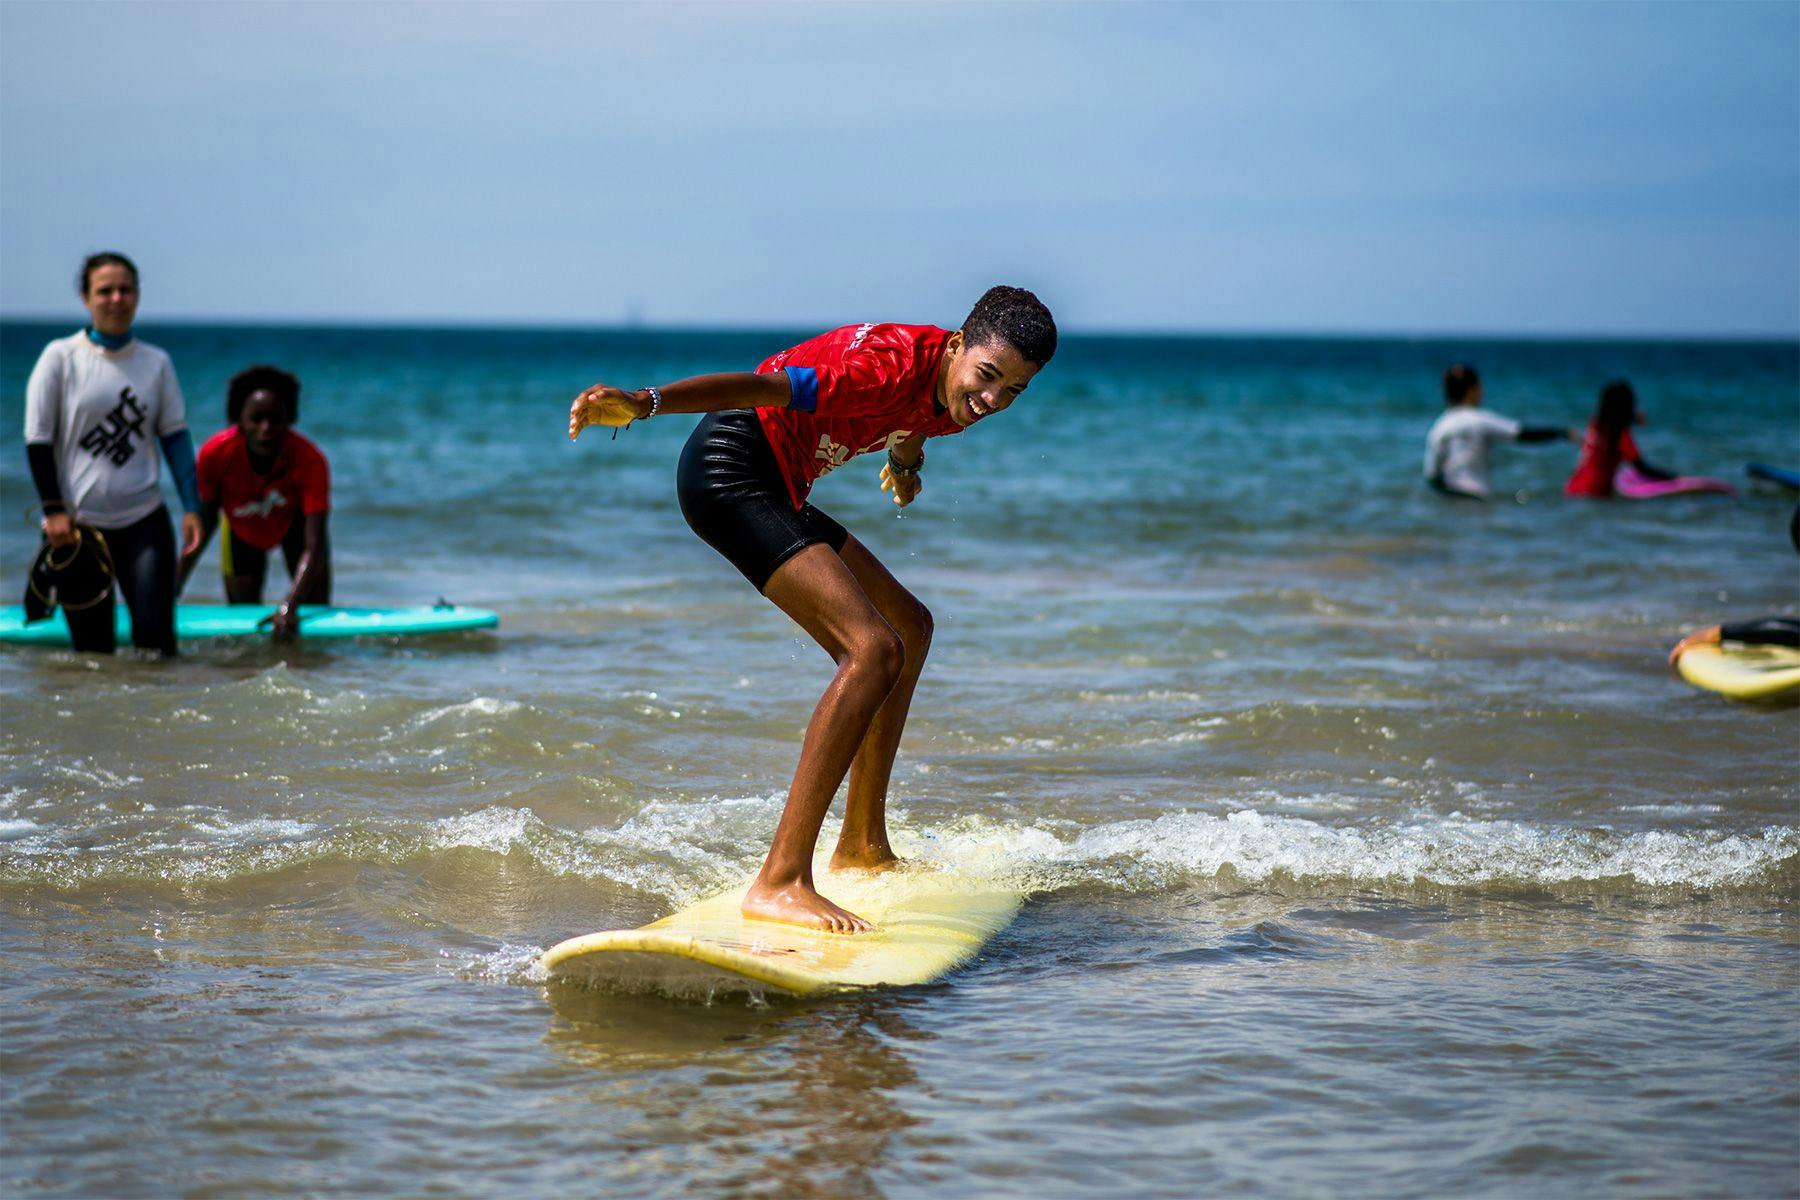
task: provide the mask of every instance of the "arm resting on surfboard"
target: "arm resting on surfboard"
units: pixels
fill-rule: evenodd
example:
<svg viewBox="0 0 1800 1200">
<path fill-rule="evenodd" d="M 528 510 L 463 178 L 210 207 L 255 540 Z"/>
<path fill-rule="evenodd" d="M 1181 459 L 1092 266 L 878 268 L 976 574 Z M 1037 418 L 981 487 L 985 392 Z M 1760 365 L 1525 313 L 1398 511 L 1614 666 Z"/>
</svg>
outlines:
<svg viewBox="0 0 1800 1200">
<path fill-rule="evenodd" d="M 1695 645 L 1716 645 L 1726 641 L 1757 645 L 1779 645 L 1800 647 L 1800 620 L 1782 617 L 1767 617 L 1752 621 L 1717 625 L 1697 631 L 1683 638 L 1670 653 L 1669 662 L 1673 668 L 1683 653 Z"/>
<path fill-rule="evenodd" d="M 1630 465 L 1641 475 L 1648 479 L 1660 481 L 1670 480 L 1676 478 L 1676 473 L 1670 472 L 1654 466 L 1641 458 L 1628 459 Z"/>
<path fill-rule="evenodd" d="M 690 377 L 657 389 L 661 400 L 654 405 L 657 413 L 694 413 L 788 406 L 792 397 L 790 378 L 785 372 L 758 373 L 738 372 Z M 589 425 L 620 426 L 649 417 L 654 403 L 649 389 L 628 391 L 597 383 L 577 396 L 570 408 L 569 428 L 571 440 Z"/>
<path fill-rule="evenodd" d="M 312 513 L 304 516 L 304 547 L 288 594 L 272 618 L 272 633 L 277 640 L 290 640 L 300 633 L 297 605 L 300 599 L 308 594 L 316 579 L 327 570 L 329 551 L 326 533 L 327 513 Z"/>
<path fill-rule="evenodd" d="M 1800 620 L 1782 617 L 1767 617 L 1752 621 L 1719 625 L 1720 640 L 1754 644 L 1795 646 L 1800 647 Z"/>
</svg>

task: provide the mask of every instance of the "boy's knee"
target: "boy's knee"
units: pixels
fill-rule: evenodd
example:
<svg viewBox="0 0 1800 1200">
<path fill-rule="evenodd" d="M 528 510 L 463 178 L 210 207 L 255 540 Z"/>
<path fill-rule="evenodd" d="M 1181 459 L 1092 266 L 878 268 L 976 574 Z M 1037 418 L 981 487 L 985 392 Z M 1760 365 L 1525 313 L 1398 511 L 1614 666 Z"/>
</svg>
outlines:
<svg viewBox="0 0 1800 1200">
<path fill-rule="evenodd" d="M 917 669 L 925 657 L 931 644 L 935 626 L 933 615 L 923 603 L 912 599 L 907 609 L 900 632 L 904 641 L 908 668 Z"/>
<path fill-rule="evenodd" d="M 884 621 L 877 621 L 860 633 L 852 649 L 852 659 L 860 668 L 891 685 L 898 680 L 906 662 L 906 646 L 900 634 Z"/>
</svg>

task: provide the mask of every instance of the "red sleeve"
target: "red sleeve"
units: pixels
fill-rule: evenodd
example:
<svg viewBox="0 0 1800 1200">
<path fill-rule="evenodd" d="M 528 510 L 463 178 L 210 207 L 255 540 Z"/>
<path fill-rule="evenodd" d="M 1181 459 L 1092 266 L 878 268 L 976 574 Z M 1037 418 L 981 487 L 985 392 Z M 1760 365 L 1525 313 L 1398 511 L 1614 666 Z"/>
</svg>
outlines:
<svg viewBox="0 0 1800 1200">
<path fill-rule="evenodd" d="M 917 336 L 902 326 L 881 326 L 850 340 L 848 345 L 816 356 L 810 365 L 782 367 L 789 376 L 792 398 L 789 407 L 823 418 L 875 416 L 906 405 L 916 388 L 914 377 L 918 363 Z"/>
<path fill-rule="evenodd" d="M 331 509 L 330 498 L 329 466 L 324 454 L 309 444 L 310 453 L 306 457 L 305 468 L 301 474 L 301 510 L 304 516 L 328 513 Z"/>
<path fill-rule="evenodd" d="M 1618 445 L 1622 462 L 1635 462 L 1640 461 L 1640 453 L 1629 430 L 1621 431 Z"/>
</svg>

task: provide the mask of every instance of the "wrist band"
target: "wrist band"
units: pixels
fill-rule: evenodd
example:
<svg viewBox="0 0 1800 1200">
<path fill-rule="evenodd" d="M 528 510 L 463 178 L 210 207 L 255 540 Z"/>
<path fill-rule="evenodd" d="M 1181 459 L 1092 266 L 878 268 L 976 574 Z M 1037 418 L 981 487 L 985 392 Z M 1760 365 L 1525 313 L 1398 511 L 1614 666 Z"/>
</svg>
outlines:
<svg viewBox="0 0 1800 1200">
<path fill-rule="evenodd" d="M 644 419 L 652 418 L 657 415 L 661 402 L 660 390 L 654 386 L 648 386 L 642 390 L 648 393 L 651 400 L 651 408 Z"/>
<path fill-rule="evenodd" d="M 899 461 L 890 447 L 888 454 L 889 467 L 891 472 L 914 477 L 918 476 L 924 464 L 924 454 L 922 448 L 919 460 L 910 466 Z"/>
</svg>

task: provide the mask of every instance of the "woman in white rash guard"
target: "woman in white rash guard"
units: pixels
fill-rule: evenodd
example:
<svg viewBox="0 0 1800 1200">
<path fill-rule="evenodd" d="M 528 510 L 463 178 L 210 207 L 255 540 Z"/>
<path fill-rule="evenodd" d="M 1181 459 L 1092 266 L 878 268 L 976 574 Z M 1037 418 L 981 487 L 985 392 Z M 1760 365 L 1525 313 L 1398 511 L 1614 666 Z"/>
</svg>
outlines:
<svg viewBox="0 0 1800 1200">
<path fill-rule="evenodd" d="M 166 352 L 132 336 L 139 295 L 138 269 L 124 255 L 106 251 L 85 260 L 79 287 L 92 322 L 83 330 L 48 343 L 27 384 L 24 431 L 28 461 L 42 507 L 44 537 L 57 552 L 73 549 L 84 536 L 82 528 L 97 532 L 132 617 L 132 641 L 137 648 L 170 657 L 177 653 L 174 610 L 177 552 L 161 490 L 157 448 L 167 460 L 184 507 L 183 542 L 189 547 L 199 544 L 201 530 L 194 446 L 186 425 L 184 397 Z M 65 610 L 75 649 L 111 653 L 115 648 L 114 601 L 111 589 L 98 602 Z"/>
</svg>

